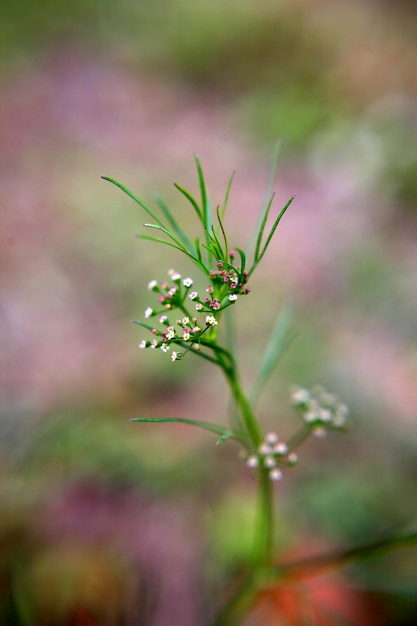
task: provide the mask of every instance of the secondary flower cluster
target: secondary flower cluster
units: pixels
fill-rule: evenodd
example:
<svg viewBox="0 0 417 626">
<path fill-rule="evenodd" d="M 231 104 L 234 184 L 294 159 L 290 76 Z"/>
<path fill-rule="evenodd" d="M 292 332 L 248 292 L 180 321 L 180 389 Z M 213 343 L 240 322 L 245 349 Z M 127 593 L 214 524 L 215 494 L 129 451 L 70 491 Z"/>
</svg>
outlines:
<svg viewBox="0 0 417 626">
<path fill-rule="evenodd" d="M 339 400 L 337 396 L 328 392 L 322 386 L 316 386 L 309 390 L 295 385 L 291 390 L 290 395 L 292 404 L 300 411 L 304 424 L 308 426 L 313 434 L 319 437 L 324 437 L 328 429 L 340 430 L 346 427 L 349 410 L 347 406 Z M 293 438 L 289 444 L 280 441 L 278 435 L 274 432 L 269 432 L 255 453 L 244 456 L 247 466 L 252 469 L 263 468 L 267 470 L 271 480 L 276 481 L 282 479 L 282 469 L 286 467 L 293 467 L 298 461 L 298 455 L 293 451 L 297 437 Z"/>
<path fill-rule="evenodd" d="M 316 436 L 323 437 L 328 429 L 342 429 L 346 427 L 349 410 L 347 406 L 335 395 L 328 392 L 321 386 L 316 385 L 310 390 L 297 386 L 291 388 L 290 398 L 293 405 L 298 409 L 305 424 L 311 428 Z"/>
<path fill-rule="evenodd" d="M 279 481 L 282 477 L 282 468 L 294 466 L 298 462 L 298 457 L 296 453 L 290 451 L 286 443 L 279 441 L 278 435 L 274 432 L 269 432 L 265 437 L 265 439 L 258 448 L 257 452 L 246 457 L 246 465 L 253 469 L 262 467 L 268 470 L 269 478 L 274 481 Z"/>
</svg>

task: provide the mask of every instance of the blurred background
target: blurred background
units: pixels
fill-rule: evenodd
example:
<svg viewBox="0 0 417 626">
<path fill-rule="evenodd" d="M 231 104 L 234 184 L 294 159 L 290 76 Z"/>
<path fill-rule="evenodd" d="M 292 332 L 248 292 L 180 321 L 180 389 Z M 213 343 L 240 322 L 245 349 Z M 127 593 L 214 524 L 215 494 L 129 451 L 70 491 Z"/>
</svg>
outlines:
<svg viewBox="0 0 417 626">
<path fill-rule="evenodd" d="M 286 473 L 279 489 L 278 557 L 285 559 L 368 541 L 415 528 L 417 456 L 417 150 L 417 5 L 411 0 L 242 0 L 72 1 L 3 0 L 0 22 L 0 222 L 1 226 L 0 299 L 0 623 L 9 626 L 139 626 L 204 626 L 225 592 L 225 579 L 245 560 L 251 548 L 255 484 L 231 442 L 217 448 L 210 434 L 180 426 L 132 425 L 128 419 L 139 416 L 177 416 L 227 422 L 227 391 L 217 371 L 191 357 L 173 365 L 166 354 L 137 350 L 143 331 L 128 322 L 141 316 L 150 303 L 147 281 L 164 279 L 168 268 L 196 276 L 177 252 L 135 239 L 145 219 L 141 209 L 99 175 L 120 179 L 150 205 L 157 190 L 193 234 L 192 212 L 172 186 L 175 181 L 197 192 L 193 153 L 200 155 L 214 205 L 221 203 L 230 172 L 236 171 L 227 221 L 233 245 L 246 246 L 264 195 L 276 140 L 284 141 L 276 189 L 275 211 L 293 194 L 297 195 L 252 283 L 252 294 L 239 303 L 239 345 L 244 379 L 250 384 L 280 306 L 290 301 L 297 338 L 277 370 L 259 406 L 264 425 L 287 439 L 299 424 L 287 401 L 289 385 L 322 383 L 350 405 L 354 428 L 347 434 L 307 442 L 297 468 Z M 308 583 L 317 624 L 415 624 L 417 620 L 417 556 L 415 548 Z M 247 624 L 298 624 L 290 597 L 280 588 L 274 601 L 247 620 Z"/>
</svg>

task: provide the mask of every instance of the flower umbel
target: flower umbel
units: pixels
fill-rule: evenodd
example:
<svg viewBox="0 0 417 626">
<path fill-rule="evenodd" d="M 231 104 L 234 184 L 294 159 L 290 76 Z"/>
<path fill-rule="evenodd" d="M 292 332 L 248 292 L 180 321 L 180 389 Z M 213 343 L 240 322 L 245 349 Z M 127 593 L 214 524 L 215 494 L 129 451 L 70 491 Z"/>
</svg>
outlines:
<svg viewBox="0 0 417 626">
<path fill-rule="evenodd" d="M 300 414 L 305 424 L 319 437 L 323 437 L 328 429 L 333 429 L 337 430 L 344 429 L 348 426 L 348 420 L 349 410 L 346 404 L 340 401 L 337 396 L 326 391 L 322 386 L 316 385 L 309 390 L 301 387 L 295 386 L 290 390 L 290 400 Z"/>
<path fill-rule="evenodd" d="M 188 295 L 188 291 L 194 282 L 189 276 L 181 281 L 181 275 L 172 269 L 167 272 L 173 283 L 165 282 L 159 283 L 155 280 L 148 282 L 148 288 L 157 295 L 157 303 L 160 309 L 149 306 L 145 309 L 144 316 L 146 320 L 157 316 L 162 328 L 150 327 L 144 323 L 137 321 L 135 322 L 148 329 L 153 337 L 151 341 L 142 340 L 139 345 L 140 349 L 160 347 L 163 352 L 168 352 L 171 344 L 173 343 L 187 349 L 184 354 L 190 350 L 195 351 L 201 351 L 201 339 L 203 335 L 207 335 L 207 345 L 209 336 L 208 331 L 218 325 L 217 317 L 212 313 L 213 309 L 211 305 L 206 306 L 200 302 L 196 302 L 198 309 L 205 315 L 200 320 L 188 310 L 187 296 L 193 300 L 198 300 L 198 292 L 195 291 Z M 169 317 L 178 309 L 183 314 L 181 318 L 174 321 Z M 179 352 L 173 350 L 170 360 L 175 361 L 179 360 Z M 220 312 L 222 308 L 218 300 L 214 299 L 217 304 L 214 309 Z M 215 293 L 213 289 L 209 293 Z"/>
</svg>

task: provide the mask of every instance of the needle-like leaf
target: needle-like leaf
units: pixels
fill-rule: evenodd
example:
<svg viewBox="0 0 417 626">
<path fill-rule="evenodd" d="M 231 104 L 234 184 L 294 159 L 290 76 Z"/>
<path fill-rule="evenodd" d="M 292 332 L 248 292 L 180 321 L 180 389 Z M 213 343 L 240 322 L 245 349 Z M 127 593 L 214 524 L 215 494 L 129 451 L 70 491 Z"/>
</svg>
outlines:
<svg viewBox="0 0 417 626">
<path fill-rule="evenodd" d="M 262 251 L 259 256 L 257 263 L 259 263 L 266 251 L 272 238 L 279 223 L 288 208 L 294 199 L 295 196 L 292 196 L 287 202 L 276 219 L 272 227 Z"/>
<path fill-rule="evenodd" d="M 171 247 L 176 249 L 190 257 L 195 262 L 199 263 L 198 260 L 183 247 L 182 246 L 180 247 L 164 239 L 158 237 L 154 237 L 149 235 L 144 235 L 140 234 L 136 236 L 140 239 L 157 242 Z"/>
<path fill-rule="evenodd" d="M 150 423 L 164 423 L 168 422 L 175 423 L 180 423 L 199 427 L 221 436 L 218 443 L 221 443 L 227 439 L 233 439 L 242 441 L 242 435 L 221 426 L 204 421 L 172 417 L 163 417 L 161 418 L 134 418 L 130 420 L 131 422 Z"/>
<path fill-rule="evenodd" d="M 259 256 L 259 252 L 263 236 L 264 231 L 269 213 L 274 197 L 273 193 L 269 201 L 266 206 L 260 225 L 258 234 L 256 242 L 256 246 L 254 256 L 254 267 L 257 264 Z"/>
<path fill-rule="evenodd" d="M 194 250 L 190 241 L 175 219 L 172 213 L 162 198 L 157 194 L 155 194 L 155 199 L 158 205 L 172 228 L 179 238 L 187 248 L 191 254 Z"/>
<path fill-rule="evenodd" d="M 255 405 L 266 383 L 284 352 L 289 345 L 294 336 L 289 330 L 292 314 L 290 306 L 284 306 L 277 318 L 267 343 L 260 367 L 259 372 L 250 394 L 250 401 L 253 407 Z"/>
<path fill-rule="evenodd" d="M 120 182 L 112 178 L 106 176 L 102 176 L 101 178 L 113 184 L 118 187 L 138 204 L 161 226 L 164 227 L 163 223 L 157 215 L 141 200 L 130 190 Z"/>
<path fill-rule="evenodd" d="M 196 200 L 192 195 L 191 193 L 187 191 L 187 190 L 177 183 L 174 183 L 175 188 L 187 198 L 192 205 L 196 212 L 200 221 L 204 224 L 204 219 L 202 215 L 201 210 Z"/>
<path fill-rule="evenodd" d="M 221 218 L 223 221 L 229 198 L 231 187 L 235 174 L 233 171 L 228 181 L 224 198 L 220 213 Z"/>
<path fill-rule="evenodd" d="M 292 196 L 285 205 L 276 219 L 267 238 L 265 245 L 263 247 L 261 253 L 259 250 L 264 229 L 268 213 L 265 214 L 265 219 L 263 222 L 258 238 L 257 245 L 255 253 L 254 262 L 248 274 L 251 275 L 263 257 L 275 232 L 280 221 L 288 208 L 294 199 L 294 196 Z M 268 210 L 269 213 L 269 207 Z"/>
<path fill-rule="evenodd" d="M 210 203 L 209 202 L 207 187 L 205 181 L 204 175 L 199 157 L 195 154 L 195 160 L 197 171 L 199 183 L 201 198 L 201 206 L 203 211 L 204 225 L 208 233 L 210 233 L 212 226 L 213 222 Z"/>
<path fill-rule="evenodd" d="M 246 257 L 245 252 L 241 249 L 237 247 L 234 249 L 236 249 L 240 256 L 241 261 L 241 265 L 240 269 L 241 273 L 243 273 L 245 269 L 246 265 Z"/>
</svg>

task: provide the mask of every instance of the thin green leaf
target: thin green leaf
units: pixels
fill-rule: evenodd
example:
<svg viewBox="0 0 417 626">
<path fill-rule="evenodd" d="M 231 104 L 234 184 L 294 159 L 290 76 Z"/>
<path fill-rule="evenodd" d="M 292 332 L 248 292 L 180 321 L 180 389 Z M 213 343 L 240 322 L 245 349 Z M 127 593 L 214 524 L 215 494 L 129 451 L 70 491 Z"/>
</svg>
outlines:
<svg viewBox="0 0 417 626">
<path fill-rule="evenodd" d="M 221 209 L 220 214 L 223 221 L 224 217 L 228 202 L 232 183 L 236 172 L 232 172 L 227 185 L 225 195 Z"/>
<path fill-rule="evenodd" d="M 196 238 L 194 243 L 195 251 L 198 259 L 202 264 L 202 258 L 200 244 L 199 238 Z"/>
<path fill-rule="evenodd" d="M 262 360 L 258 375 L 250 394 L 250 401 L 253 407 L 255 405 L 267 381 L 290 342 L 289 328 L 292 315 L 291 308 L 285 305 L 277 318 L 267 343 L 265 351 Z"/>
<path fill-rule="evenodd" d="M 177 183 L 174 183 L 174 185 L 178 191 L 180 191 L 189 201 L 192 205 L 196 212 L 201 223 L 204 224 L 204 218 L 201 212 L 201 210 L 196 200 L 192 195 L 191 193 L 187 191 L 187 190 Z"/>
<path fill-rule="evenodd" d="M 219 254 L 218 260 L 219 259 L 225 259 L 228 257 L 225 257 L 223 251 L 222 246 L 218 237 L 216 233 L 213 224 L 211 227 L 211 239 L 214 246 L 214 241 Z"/>
<path fill-rule="evenodd" d="M 262 218 L 256 242 L 256 246 L 254 256 L 254 264 L 257 264 L 259 256 L 259 252 L 263 236 L 264 231 L 269 213 L 275 194 L 272 194 L 269 201 L 265 207 L 265 211 Z"/>
<path fill-rule="evenodd" d="M 158 205 L 172 228 L 183 243 L 192 254 L 193 248 L 190 241 L 175 219 L 172 213 L 162 198 L 157 194 L 154 195 L 155 199 Z"/>
<path fill-rule="evenodd" d="M 225 230 L 223 225 L 222 220 L 220 213 L 220 208 L 218 205 L 216 211 L 219 224 L 223 237 L 225 247 L 224 254 L 224 260 L 228 261 L 228 242 Z"/>
<path fill-rule="evenodd" d="M 134 418 L 130 420 L 131 422 L 150 423 L 180 423 L 199 427 L 221 436 L 221 439 L 234 439 L 241 440 L 241 436 L 238 434 L 233 432 L 228 429 L 209 422 L 180 418 L 170 418 L 165 417 L 161 418 Z"/>
<path fill-rule="evenodd" d="M 210 233 L 213 225 L 213 221 L 211 208 L 208 197 L 208 193 L 205 181 L 204 176 L 203 170 L 198 156 L 194 154 L 194 158 L 197 170 L 200 191 L 201 201 L 202 219 L 206 236 L 206 242 L 208 246 L 210 243 Z M 207 264 L 210 265 L 210 257 L 208 256 L 207 260 Z"/>
<path fill-rule="evenodd" d="M 211 241 L 207 244 L 202 244 L 202 247 L 206 249 L 214 258 L 214 259 L 219 260 L 221 257 L 221 253 L 215 243 L 213 243 L 213 239 L 211 239 Z"/>
<path fill-rule="evenodd" d="M 261 223 L 266 209 L 271 197 L 276 177 L 283 143 L 282 140 L 277 140 L 273 154 L 270 172 L 267 184 L 258 215 L 246 252 L 246 256 L 250 256 L 255 244 Z"/>
<path fill-rule="evenodd" d="M 139 320 L 131 320 L 131 322 L 140 326 L 148 330 L 152 331 L 154 327 L 147 324 Z"/>
<path fill-rule="evenodd" d="M 216 443 L 216 445 L 220 445 L 229 439 L 230 439 L 230 435 L 231 434 L 227 433 L 220 437 Z"/>
<path fill-rule="evenodd" d="M 273 236 L 278 225 L 284 214 L 294 199 L 295 196 L 292 196 L 285 205 L 276 219 L 272 227 L 261 253 L 257 257 L 249 273 L 249 275 L 252 273 L 263 257 L 266 251 Z"/>
<path fill-rule="evenodd" d="M 163 232 L 165 234 L 176 243 L 183 252 L 188 253 L 187 249 L 181 241 L 169 230 L 166 227 L 158 225 L 147 223 L 143 225 L 148 228 L 159 230 Z"/>
<path fill-rule="evenodd" d="M 140 239 L 157 242 L 171 247 L 176 249 L 190 257 L 193 261 L 198 262 L 198 260 L 183 247 L 180 247 L 171 243 L 171 242 L 161 238 L 155 237 L 148 235 L 144 235 L 140 234 L 136 236 Z"/>
<path fill-rule="evenodd" d="M 293 201 L 295 197 L 296 196 L 292 196 L 287 202 L 276 219 L 266 241 L 265 245 L 259 257 L 259 262 L 265 253 L 280 221 L 288 208 Z"/>
<path fill-rule="evenodd" d="M 201 198 L 201 204 L 203 212 L 205 229 L 206 228 L 209 233 L 213 223 L 210 204 L 208 198 L 208 193 L 203 171 L 199 157 L 195 155 L 195 160 L 197 171 L 199 183 Z"/>
<path fill-rule="evenodd" d="M 245 269 L 246 263 L 246 257 L 245 252 L 241 249 L 237 247 L 234 249 L 236 249 L 240 256 L 241 262 L 241 273 L 243 273 Z"/>
<path fill-rule="evenodd" d="M 138 204 L 160 225 L 163 227 L 163 223 L 157 215 L 142 201 L 131 191 L 121 183 L 116 180 L 106 176 L 102 176 L 101 178 L 113 184 L 118 187 Z"/>
</svg>

